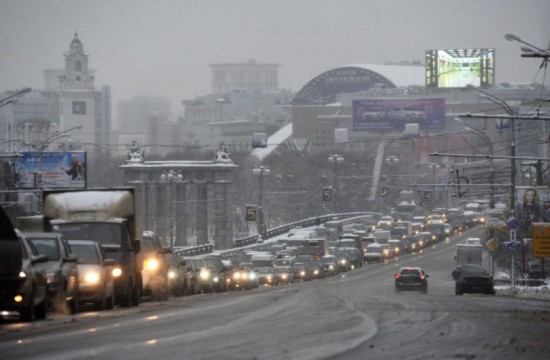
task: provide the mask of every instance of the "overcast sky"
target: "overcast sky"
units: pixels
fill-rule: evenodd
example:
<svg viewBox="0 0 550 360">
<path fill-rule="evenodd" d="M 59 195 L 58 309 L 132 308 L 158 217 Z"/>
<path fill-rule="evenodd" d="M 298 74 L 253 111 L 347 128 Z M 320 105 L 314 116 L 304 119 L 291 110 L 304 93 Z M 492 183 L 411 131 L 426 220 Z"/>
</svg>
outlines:
<svg viewBox="0 0 550 360">
<path fill-rule="evenodd" d="M 245 62 L 252 58 L 261 63 L 279 63 L 279 87 L 296 91 L 317 75 L 332 68 L 352 64 L 369 64 L 423 59 L 425 49 L 486 47 L 495 48 L 496 82 L 543 82 L 542 75 L 537 75 L 541 61 L 520 57 L 520 44 L 504 40 L 505 33 L 513 33 L 530 43 L 546 49 L 550 40 L 550 0 L 208 0 L 0 0 L 0 91 L 29 87 L 44 88 L 43 69 L 64 67 L 63 53 L 67 51 L 76 30 L 89 57 L 89 66 L 96 71 L 95 88 L 110 84 L 114 102 L 138 95 L 165 96 L 171 101 L 174 115 L 182 111 L 180 100 L 210 93 L 212 80 L 209 64 L 227 62 Z"/>
</svg>

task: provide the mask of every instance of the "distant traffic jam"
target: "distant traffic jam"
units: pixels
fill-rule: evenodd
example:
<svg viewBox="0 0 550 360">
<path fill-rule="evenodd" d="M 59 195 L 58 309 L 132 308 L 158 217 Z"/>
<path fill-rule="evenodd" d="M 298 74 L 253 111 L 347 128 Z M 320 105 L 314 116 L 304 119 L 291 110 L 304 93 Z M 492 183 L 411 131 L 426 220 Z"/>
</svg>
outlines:
<svg viewBox="0 0 550 360">
<path fill-rule="evenodd" d="M 20 322 L 46 318 L 47 313 L 75 314 L 79 311 L 108 310 L 118 307 L 138 306 L 141 301 L 165 301 L 170 298 L 208 293 L 249 290 L 312 281 L 349 272 L 370 264 L 382 263 L 411 254 L 416 254 L 455 234 L 485 221 L 480 213 L 455 209 L 435 209 L 424 215 L 402 212 L 390 214 L 374 212 L 306 227 L 296 226 L 285 234 L 242 248 L 191 256 L 178 249 L 164 246 L 161 239 L 152 231 L 141 231 L 141 240 L 128 242 L 118 237 L 120 226 L 125 226 L 130 234 L 137 234 L 138 228 L 135 223 L 106 220 L 102 222 L 88 220 L 85 214 L 71 217 L 72 204 L 84 201 L 79 192 L 45 192 L 44 217 L 40 219 L 43 232 L 11 230 L 12 241 L 21 243 L 25 252 L 21 253 L 5 246 L 6 252 L 30 261 L 20 263 L 16 281 L 11 282 L 11 287 L 2 287 L 1 317 L 18 316 Z M 457 266 L 452 272 L 456 294 L 473 293 L 495 294 L 492 279 L 482 266 L 481 259 L 482 246 L 479 238 L 468 238 L 464 243 L 458 244 L 456 256 Z M 423 269 L 403 266 L 395 276 L 395 291 L 417 290 L 424 293 L 428 293 L 427 274 Z M 127 189 L 95 192 L 93 196 L 109 198 L 108 207 L 95 211 L 132 214 L 133 191 Z M 65 205 L 66 211 L 58 212 Z"/>
</svg>

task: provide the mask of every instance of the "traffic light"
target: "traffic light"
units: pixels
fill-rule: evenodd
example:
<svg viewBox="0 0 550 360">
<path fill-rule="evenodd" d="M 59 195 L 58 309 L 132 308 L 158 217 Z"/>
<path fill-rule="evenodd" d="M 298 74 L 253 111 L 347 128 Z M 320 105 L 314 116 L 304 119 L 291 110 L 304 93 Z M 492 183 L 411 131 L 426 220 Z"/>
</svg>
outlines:
<svg viewBox="0 0 550 360">
<path fill-rule="evenodd" d="M 323 188 L 322 197 L 323 197 L 323 201 L 331 201 L 332 199 L 332 189 L 330 188 Z"/>
<path fill-rule="evenodd" d="M 257 212 L 256 207 L 252 205 L 248 205 L 247 207 L 246 205 L 246 221 L 256 221 L 257 219 Z"/>
</svg>

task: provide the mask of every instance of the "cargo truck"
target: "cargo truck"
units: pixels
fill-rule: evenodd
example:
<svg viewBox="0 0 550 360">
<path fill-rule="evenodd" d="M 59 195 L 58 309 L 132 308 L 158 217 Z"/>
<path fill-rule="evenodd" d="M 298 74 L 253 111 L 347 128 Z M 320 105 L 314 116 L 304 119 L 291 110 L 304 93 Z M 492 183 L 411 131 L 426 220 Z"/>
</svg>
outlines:
<svg viewBox="0 0 550 360">
<path fill-rule="evenodd" d="M 461 266 L 467 264 L 482 265 L 482 245 L 476 244 L 463 243 L 457 245 L 457 251 L 456 256 L 457 266 Z"/>
<path fill-rule="evenodd" d="M 53 231 L 63 233 L 68 240 L 95 240 L 107 253 L 109 258 L 113 258 L 116 262 L 113 272 L 115 283 L 115 303 L 123 307 L 139 305 L 142 286 L 142 272 L 143 263 L 140 259 L 142 229 L 141 228 L 141 193 L 138 189 L 126 187 L 122 188 L 112 188 L 64 190 L 43 190 L 43 226 L 45 231 Z"/>
</svg>

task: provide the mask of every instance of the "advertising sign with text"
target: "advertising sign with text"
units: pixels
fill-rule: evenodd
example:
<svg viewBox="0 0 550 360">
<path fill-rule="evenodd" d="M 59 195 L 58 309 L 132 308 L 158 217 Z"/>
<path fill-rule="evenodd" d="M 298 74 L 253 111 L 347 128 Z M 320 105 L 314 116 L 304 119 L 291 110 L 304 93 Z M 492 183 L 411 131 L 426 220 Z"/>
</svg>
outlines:
<svg viewBox="0 0 550 360">
<path fill-rule="evenodd" d="M 15 159 L 15 185 L 17 189 L 58 188 L 86 188 L 86 151 L 74 151 L 72 152 L 23 152 L 21 157 Z"/>
<path fill-rule="evenodd" d="M 445 129 L 445 98 L 427 98 L 423 99 L 378 99 L 352 100 L 353 120 L 353 131 L 403 131 L 406 124 L 418 124 L 420 130 L 439 129 Z"/>
</svg>

